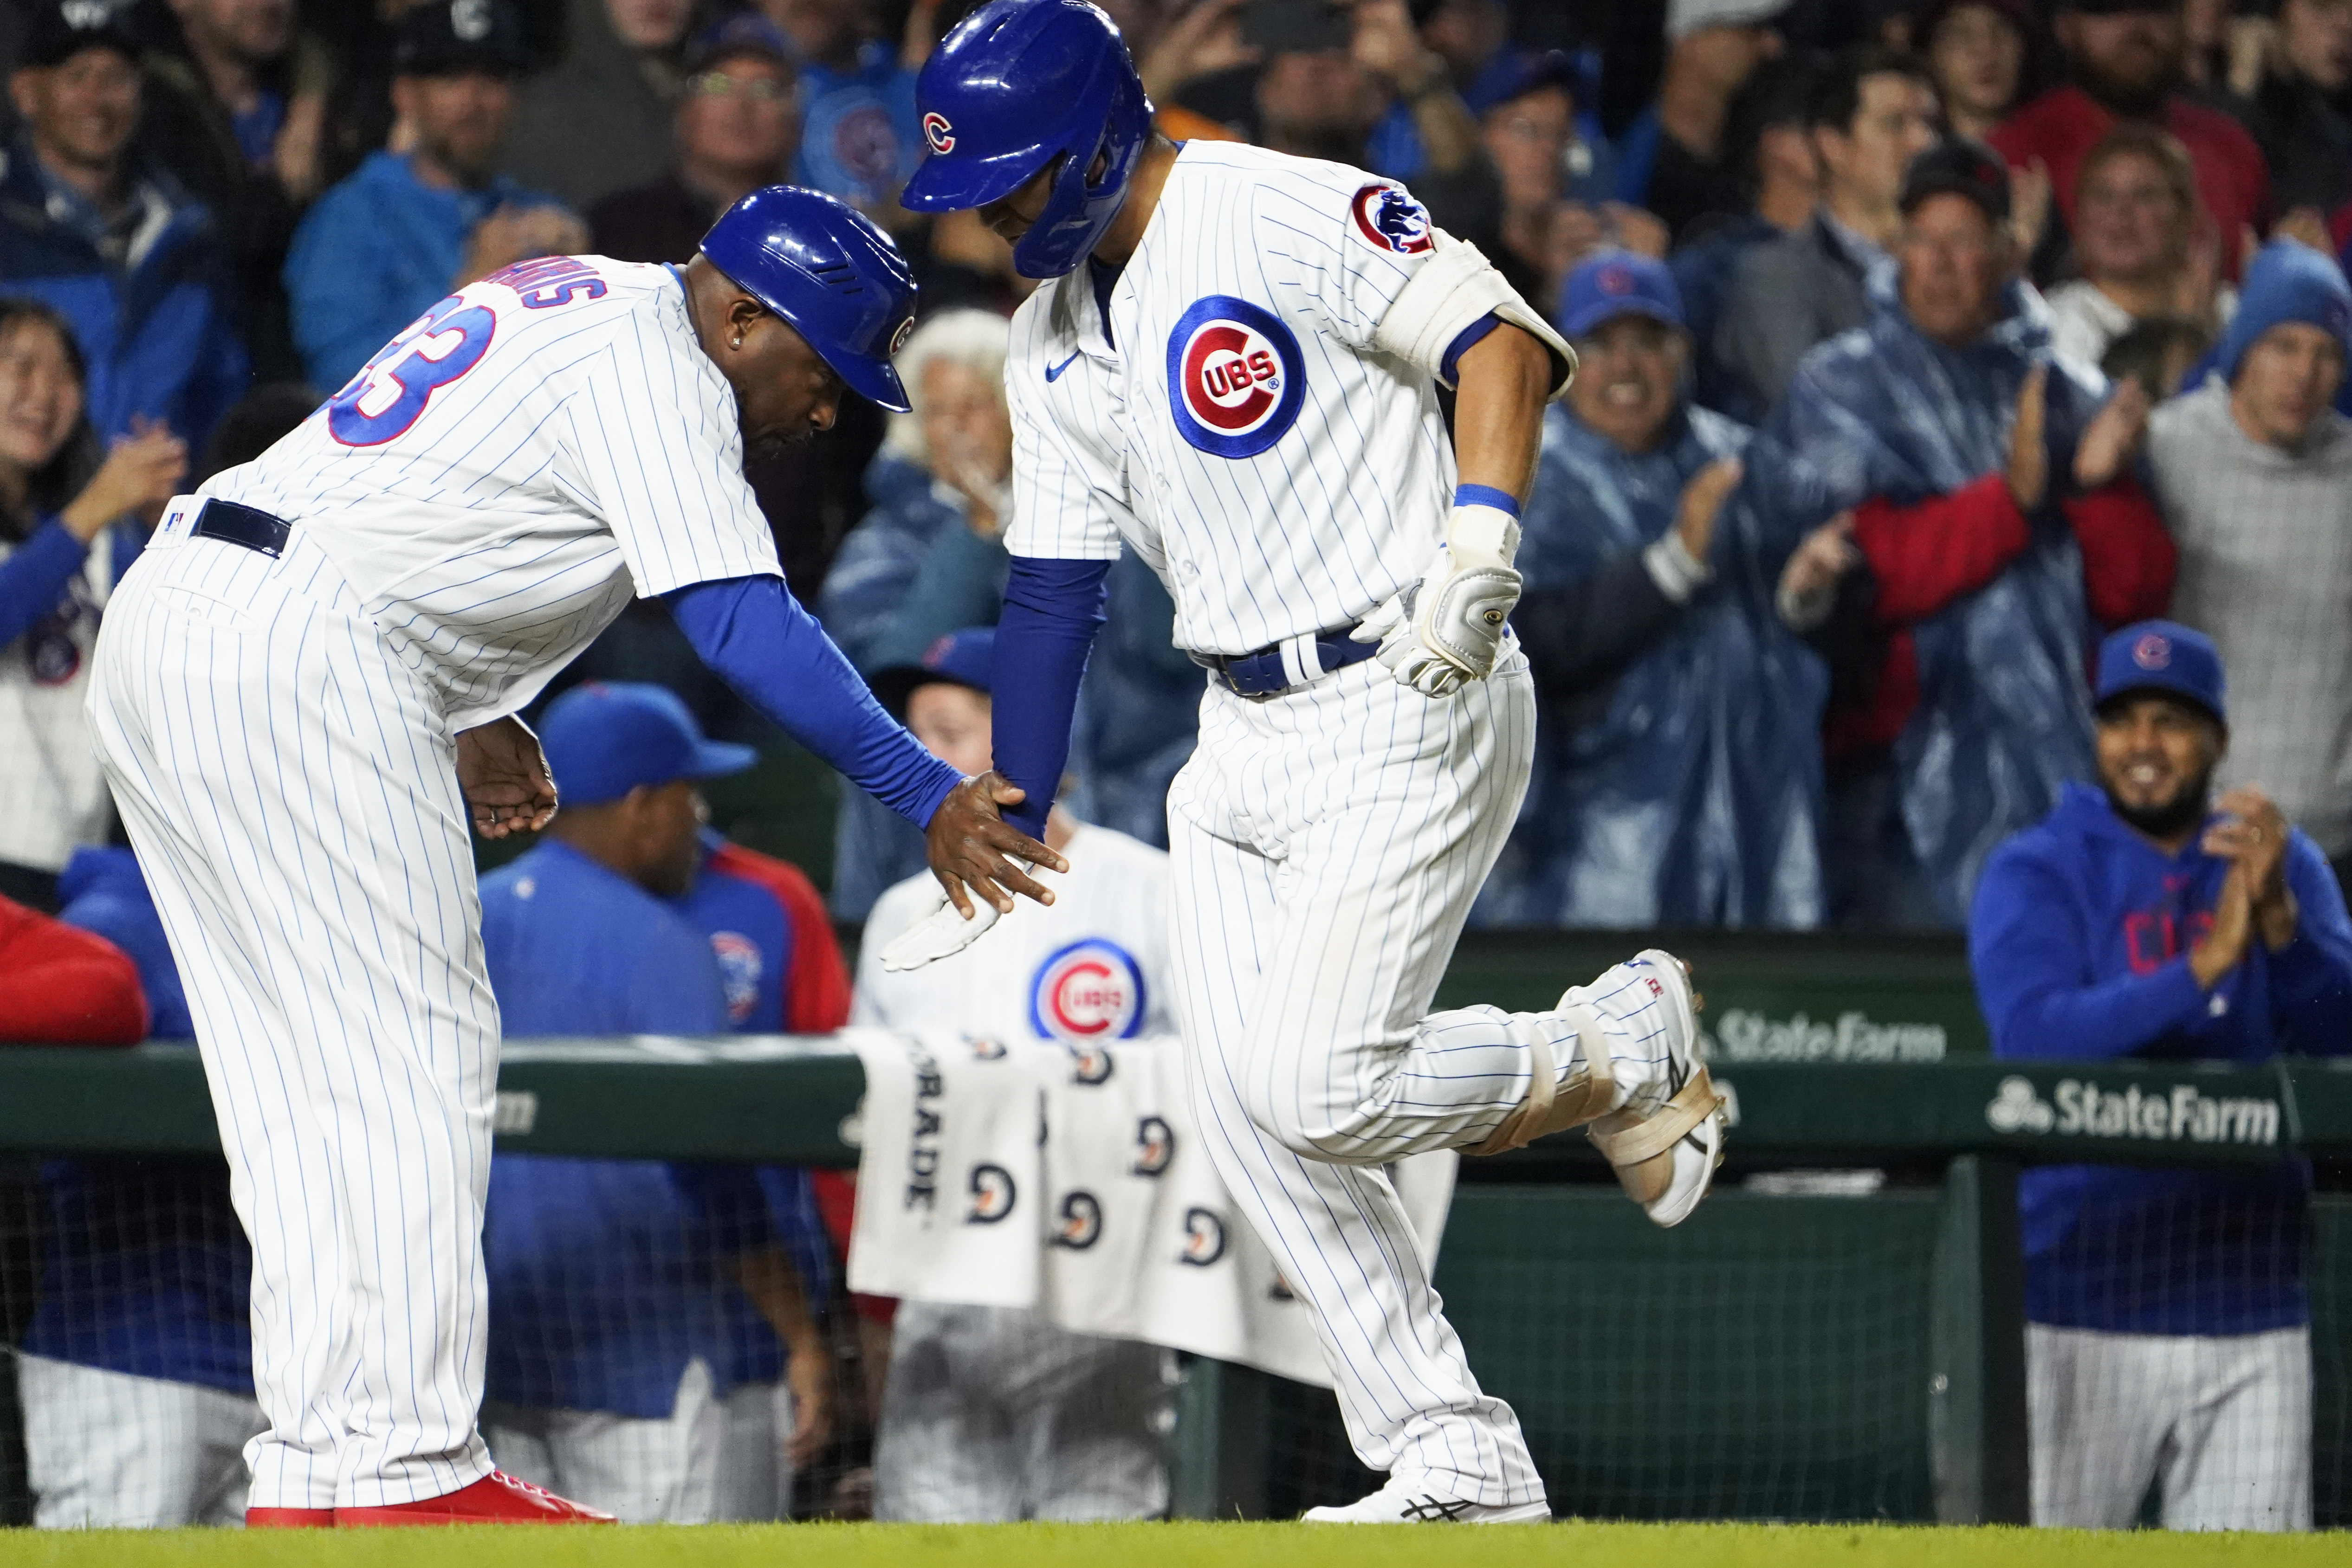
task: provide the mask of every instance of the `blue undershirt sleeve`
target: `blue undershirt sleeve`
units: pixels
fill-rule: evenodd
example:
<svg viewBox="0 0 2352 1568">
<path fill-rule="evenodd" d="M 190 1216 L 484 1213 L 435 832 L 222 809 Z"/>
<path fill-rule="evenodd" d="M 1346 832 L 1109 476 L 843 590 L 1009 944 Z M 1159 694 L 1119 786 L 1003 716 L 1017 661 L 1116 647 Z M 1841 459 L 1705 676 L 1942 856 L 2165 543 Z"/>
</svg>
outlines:
<svg viewBox="0 0 2352 1568">
<path fill-rule="evenodd" d="M 58 520 L 46 519 L 0 565 L 0 650 L 13 645 L 40 619 L 55 610 L 69 580 L 87 560 L 88 547 L 74 538 Z"/>
<path fill-rule="evenodd" d="M 1007 821 L 1040 839 L 1067 758 L 1076 700 L 1093 640 L 1105 621 L 1106 580 L 1111 561 L 1015 557 L 1013 560 L 994 650 L 993 743 L 996 768 L 1027 793 L 1023 804 L 1005 812 Z"/>
<path fill-rule="evenodd" d="M 881 707 L 844 654 L 775 576 L 761 575 L 692 584 L 664 596 L 677 622 L 700 658 L 751 706 L 878 800 L 919 827 L 924 826 L 961 775 L 931 755 Z"/>
</svg>

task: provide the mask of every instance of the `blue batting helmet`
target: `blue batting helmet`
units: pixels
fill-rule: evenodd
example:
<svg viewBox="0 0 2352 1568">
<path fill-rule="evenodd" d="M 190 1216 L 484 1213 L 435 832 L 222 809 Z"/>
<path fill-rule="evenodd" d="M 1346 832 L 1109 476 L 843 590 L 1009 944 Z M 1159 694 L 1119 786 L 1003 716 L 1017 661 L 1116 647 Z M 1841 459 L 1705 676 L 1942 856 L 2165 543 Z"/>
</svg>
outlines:
<svg viewBox="0 0 2352 1568">
<path fill-rule="evenodd" d="M 1066 274 L 1079 264 L 1116 217 L 1150 132 L 1152 109 L 1117 26 L 1086 0 L 992 0 L 951 30 L 919 72 L 915 96 L 929 152 L 899 198 L 910 212 L 969 210 L 1000 199 L 1061 159 L 1046 204 L 1013 252 L 1021 275 L 1040 279 Z"/>
<path fill-rule="evenodd" d="M 889 361 L 913 327 L 916 289 L 908 266 L 887 235 L 866 217 L 831 196 L 786 184 L 752 191 L 723 214 L 701 241 L 701 253 L 734 283 L 798 332 L 850 388 L 894 413 L 910 407 L 902 384 Z"/>
</svg>

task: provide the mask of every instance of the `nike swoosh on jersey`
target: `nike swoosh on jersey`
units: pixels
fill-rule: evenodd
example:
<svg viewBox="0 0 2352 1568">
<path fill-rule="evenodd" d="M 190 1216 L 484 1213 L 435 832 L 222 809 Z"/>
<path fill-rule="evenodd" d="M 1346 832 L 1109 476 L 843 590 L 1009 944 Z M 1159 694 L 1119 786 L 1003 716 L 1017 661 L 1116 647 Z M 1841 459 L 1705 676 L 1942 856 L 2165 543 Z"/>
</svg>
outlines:
<svg viewBox="0 0 2352 1568">
<path fill-rule="evenodd" d="M 1047 367 L 1045 372 L 1045 378 L 1049 384 L 1055 382 L 1080 355 L 1075 352 L 1058 365 Z"/>
</svg>

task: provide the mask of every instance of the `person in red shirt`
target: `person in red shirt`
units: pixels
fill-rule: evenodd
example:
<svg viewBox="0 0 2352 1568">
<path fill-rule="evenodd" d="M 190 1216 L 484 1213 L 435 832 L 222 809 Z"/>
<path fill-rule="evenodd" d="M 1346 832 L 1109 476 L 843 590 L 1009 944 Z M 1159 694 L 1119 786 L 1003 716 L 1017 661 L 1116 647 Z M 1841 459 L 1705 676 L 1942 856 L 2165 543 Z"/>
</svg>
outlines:
<svg viewBox="0 0 2352 1568">
<path fill-rule="evenodd" d="M 2120 119 L 2142 121 L 2168 131 L 2187 148 L 2195 169 L 2199 194 L 2225 276 L 2235 278 L 2244 232 L 2265 233 L 2272 218 L 2268 172 L 2257 144 L 2237 120 L 2184 97 L 2184 47 L 2179 0 L 2061 0 L 2053 25 L 2065 61 L 2068 82 L 2029 101 L 1988 138 L 2013 169 L 2023 170 L 2039 162 L 2046 170 L 2061 218 L 2072 229 L 2079 169 L 2084 156 Z"/>
<path fill-rule="evenodd" d="M 121 1046 L 140 1043 L 148 1028 L 148 1010 L 135 964 L 111 943 L 4 898 L 0 898 L 0 1043 Z"/>
</svg>

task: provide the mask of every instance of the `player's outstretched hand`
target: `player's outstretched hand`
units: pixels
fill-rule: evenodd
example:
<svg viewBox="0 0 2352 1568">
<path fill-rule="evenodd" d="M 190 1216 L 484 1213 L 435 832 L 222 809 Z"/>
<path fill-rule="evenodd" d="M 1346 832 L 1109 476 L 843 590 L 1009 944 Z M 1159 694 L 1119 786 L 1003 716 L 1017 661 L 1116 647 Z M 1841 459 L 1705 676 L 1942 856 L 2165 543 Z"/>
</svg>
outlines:
<svg viewBox="0 0 2352 1568">
<path fill-rule="evenodd" d="M 972 918 L 974 894 L 1002 914 L 1012 912 L 1015 893 L 1046 905 L 1055 902 L 1052 892 L 1028 876 L 1017 862 L 1066 873 L 1068 864 L 1061 855 L 1003 821 L 1002 808 L 1024 801 L 1026 793 L 993 769 L 958 784 L 936 810 L 927 829 L 928 862 L 961 917 Z"/>
<path fill-rule="evenodd" d="M 509 716 L 457 734 L 457 771 L 476 830 L 486 839 L 499 839 L 517 832 L 541 831 L 554 820 L 557 809 L 557 791 L 537 737 L 520 718 Z"/>
</svg>

